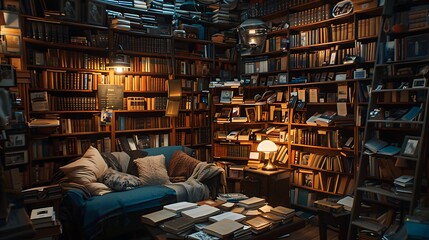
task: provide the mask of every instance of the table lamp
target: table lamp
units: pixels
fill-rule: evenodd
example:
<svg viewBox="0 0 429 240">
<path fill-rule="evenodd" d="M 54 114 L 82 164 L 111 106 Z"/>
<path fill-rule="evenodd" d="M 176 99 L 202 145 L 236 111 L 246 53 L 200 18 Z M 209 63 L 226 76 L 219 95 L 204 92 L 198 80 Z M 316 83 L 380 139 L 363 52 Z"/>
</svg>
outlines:
<svg viewBox="0 0 429 240">
<path fill-rule="evenodd" d="M 270 171 L 274 171 L 277 170 L 277 167 L 272 163 L 271 158 L 271 153 L 272 153 L 276 152 L 278 148 L 276 144 L 273 141 L 269 140 L 264 140 L 258 144 L 257 151 L 259 152 L 263 152 L 264 154 L 264 159 L 268 161 L 267 162 L 262 168 L 264 170 Z M 267 157 L 268 155 L 268 159 Z"/>
</svg>

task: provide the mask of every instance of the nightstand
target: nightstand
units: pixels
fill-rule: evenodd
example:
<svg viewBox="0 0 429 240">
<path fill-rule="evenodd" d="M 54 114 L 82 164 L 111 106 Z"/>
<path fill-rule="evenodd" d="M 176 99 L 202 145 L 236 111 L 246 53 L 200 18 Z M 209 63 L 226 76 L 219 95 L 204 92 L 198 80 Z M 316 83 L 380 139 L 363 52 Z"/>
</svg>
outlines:
<svg viewBox="0 0 429 240">
<path fill-rule="evenodd" d="M 290 170 L 284 169 L 279 169 L 275 171 L 267 171 L 259 169 L 252 169 L 247 166 L 244 170 L 244 178 L 241 184 L 241 189 L 243 193 L 250 197 L 255 196 L 265 198 L 268 203 L 273 207 L 281 205 L 282 206 L 289 207 L 290 205 L 289 193 L 290 187 Z"/>
</svg>

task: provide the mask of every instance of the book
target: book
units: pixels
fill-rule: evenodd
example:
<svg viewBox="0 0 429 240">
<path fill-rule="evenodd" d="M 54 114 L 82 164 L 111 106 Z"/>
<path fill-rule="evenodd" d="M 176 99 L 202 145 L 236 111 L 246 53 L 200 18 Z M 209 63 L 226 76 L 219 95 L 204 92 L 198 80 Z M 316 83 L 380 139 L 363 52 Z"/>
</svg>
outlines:
<svg viewBox="0 0 429 240">
<path fill-rule="evenodd" d="M 224 219 L 209 225 L 204 228 L 203 227 L 203 231 L 211 235 L 213 235 L 220 238 L 225 238 L 232 235 L 237 231 L 243 228 L 245 226 L 244 225 L 240 223 L 233 220 L 228 219 Z"/>
<path fill-rule="evenodd" d="M 178 214 L 174 212 L 164 209 L 160 209 L 162 210 L 157 211 L 147 214 L 141 216 L 141 221 L 152 226 L 154 226 L 161 223 L 162 222 L 169 220 L 177 216 L 178 216 Z"/>
<path fill-rule="evenodd" d="M 36 209 L 32 209 L 30 216 L 30 218 L 33 224 L 37 224 L 42 223 L 51 222 L 55 221 L 55 212 L 53 206 L 49 206 L 49 207 L 38 208 Z"/>
<path fill-rule="evenodd" d="M 193 220 L 187 217 L 186 217 L 180 216 L 182 217 L 175 218 L 167 221 L 160 225 L 161 228 L 167 232 L 175 234 L 179 234 L 191 229 L 192 228 L 194 224 Z"/>
<path fill-rule="evenodd" d="M 414 176 L 408 175 L 403 175 L 394 179 L 394 184 L 399 186 L 402 187 L 408 187 L 413 185 L 414 180 Z"/>
<path fill-rule="evenodd" d="M 186 210 L 192 209 L 197 207 L 198 205 L 197 203 L 193 203 L 185 201 L 181 201 L 183 202 L 171 203 L 173 204 L 164 205 L 163 209 L 165 209 L 171 211 L 175 213 L 179 213 Z"/>
<path fill-rule="evenodd" d="M 34 92 L 30 93 L 31 107 L 33 112 L 34 111 L 49 111 L 49 106 L 48 95 L 46 91 L 42 92 Z"/>
<path fill-rule="evenodd" d="M 210 235 L 202 231 L 197 231 L 197 232 L 190 234 L 187 237 L 187 239 L 196 240 L 216 240 L 220 239 L 220 238 L 213 236 Z"/>
<path fill-rule="evenodd" d="M 260 216 L 257 216 L 245 221 L 245 224 L 249 225 L 252 229 L 253 232 L 258 233 L 268 228 L 272 225 L 272 223 L 266 219 Z"/>
<path fill-rule="evenodd" d="M 216 222 L 217 222 L 224 219 L 228 219 L 240 222 L 246 218 L 246 216 L 242 214 L 233 212 L 225 212 L 223 213 L 209 217 L 209 221 Z"/>
<path fill-rule="evenodd" d="M 266 203 L 265 199 L 257 197 L 253 197 L 239 201 L 237 205 L 245 208 L 248 209 L 258 208 L 266 204 Z"/>
<path fill-rule="evenodd" d="M 376 153 L 380 150 L 388 145 L 389 144 L 385 141 L 381 140 L 376 137 L 372 138 L 365 142 L 364 146 L 371 151 L 371 152 Z"/>
<path fill-rule="evenodd" d="M 220 193 L 217 198 L 219 200 L 227 202 L 240 202 L 238 201 L 245 199 L 249 199 L 247 198 L 249 197 L 242 193 Z"/>
<path fill-rule="evenodd" d="M 220 211 L 221 210 L 217 208 L 212 206 L 206 205 L 203 205 L 187 210 L 181 212 L 181 215 L 189 218 L 196 222 L 206 221 L 209 217 L 219 213 Z"/>
</svg>

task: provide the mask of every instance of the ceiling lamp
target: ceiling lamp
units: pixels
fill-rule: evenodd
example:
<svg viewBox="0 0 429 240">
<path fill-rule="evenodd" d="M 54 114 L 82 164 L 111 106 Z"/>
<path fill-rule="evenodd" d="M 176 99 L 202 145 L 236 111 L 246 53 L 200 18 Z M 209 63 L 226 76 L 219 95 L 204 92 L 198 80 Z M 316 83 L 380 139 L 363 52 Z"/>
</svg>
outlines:
<svg viewBox="0 0 429 240">
<path fill-rule="evenodd" d="M 248 19 L 241 23 L 237 30 L 239 34 L 240 45 L 242 49 L 242 54 L 247 52 L 249 53 L 261 53 L 264 46 L 268 31 L 268 26 L 262 21 L 258 19 Z"/>
<path fill-rule="evenodd" d="M 107 67 L 113 69 L 115 69 L 116 72 L 121 72 L 125 70 L 130 68 L 130 63 L 129 56 L 126 55 L 121 53 L 111 53 L 111 55 L 109 59 L 109 63 Z M 121 45 L 119 45 L 119 49 L 122 51 L 123 49 Z"/>
</svg>

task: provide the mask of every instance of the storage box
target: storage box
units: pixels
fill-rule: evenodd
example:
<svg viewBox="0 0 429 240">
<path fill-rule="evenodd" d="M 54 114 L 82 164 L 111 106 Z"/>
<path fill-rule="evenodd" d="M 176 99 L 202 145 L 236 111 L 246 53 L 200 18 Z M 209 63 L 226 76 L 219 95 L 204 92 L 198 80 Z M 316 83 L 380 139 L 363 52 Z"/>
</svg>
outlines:
<svg viewBox="0 0 429 240">
<path fill-rule="evenodd" d="M 367 10 L 369 9 L 378 7 L 378 0 L 354 0 L 353 2 L 354 8 L 354 12 Z"/>
</svg>

